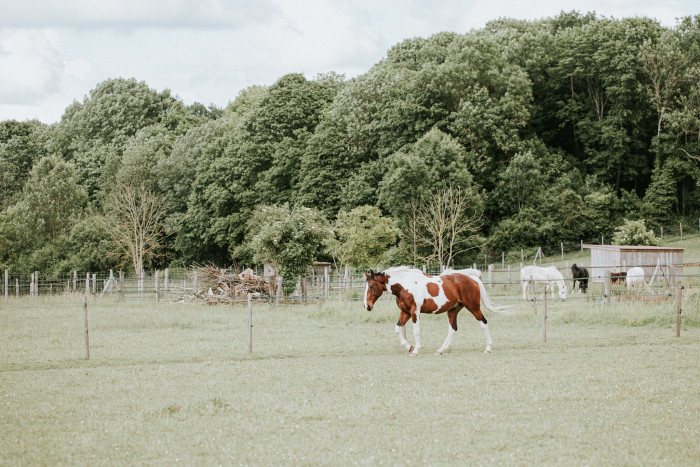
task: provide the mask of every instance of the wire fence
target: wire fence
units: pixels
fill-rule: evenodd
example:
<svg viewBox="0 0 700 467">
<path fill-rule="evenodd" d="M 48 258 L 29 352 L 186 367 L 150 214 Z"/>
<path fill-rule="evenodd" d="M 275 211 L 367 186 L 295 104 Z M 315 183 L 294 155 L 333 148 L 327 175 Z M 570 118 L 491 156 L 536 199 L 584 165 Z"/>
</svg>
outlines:
<svg viewBox="0 0 700 467">
<path fill-rule="evenodd" d="M 294 281 L 285 281 L 275 276 L 244 280 L 228 279 L 224 281 L 198 278 L 195 270 L 152 271 L 139 277 L 127 277 L 122 270 L 103 273 L 78 273 L 57 277 L 47 277 L 38 272 L 27 274 L 14 275 L 5 269 L 1 292 L 4 301 L 45 296 L 76 295 L 107 301 L 131 301 L 222 304 L 246 303 L 248 292 L 252 294 L 253 300 L 287 304 L 345 300 L 361 302 L 364 298 L 364 270 L 332 270 L 324 274 L 316 274 Z M 676 294 L 679 281 L 691 294 L 700 287 L 700 264 L 686 264 L 663 268 L 652 276 L 645 276 L 642 286 L 631 287 L 625 280 L 616 280 L 608 275 L 599 275 L 580 279 L 588 279 L 588 287 L 584 294 L 580 288 L 580 281 L 574 289 L 574 281 L 567 266 L 558 268 L 562 273 L 567 291 L 567 300 L 625 301 L 651 302 L 667 300 Z M 481 279 L 491 297 L 506 302 L 520 302 L 525 295 L 520 277 L 520 269 L 517 265 L 497 268 L 490 264 L 486 270 L 480 270 Z M 541 300 L 544 284 L 536 286 L 535 300 Z M 556 285 L 551 282 L 546 288 L 553 297 Z M 438 275 L 440 271 L 424 269 L 427 274 Z M 284 294 L 282 290 L 294 288 L 294 292 Z"/>
</svg>

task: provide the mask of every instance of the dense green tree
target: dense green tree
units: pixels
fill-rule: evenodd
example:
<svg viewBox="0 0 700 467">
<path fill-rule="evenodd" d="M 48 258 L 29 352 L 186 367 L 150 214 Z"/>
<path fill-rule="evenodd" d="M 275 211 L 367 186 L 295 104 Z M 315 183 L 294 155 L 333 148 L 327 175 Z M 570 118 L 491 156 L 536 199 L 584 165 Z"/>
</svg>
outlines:
<svg viewBox="0 0 700 467">
<path fill-rule="evenodd" d="M 379 204 L 396 219 L 406 221 L 411 209 L 411 205 L 431 193 L 435 193 L 445 185 L 450 184 L 469 190 L 473 183 L 472 176 L 467 169 L 466 153 L 456 140 L 440 130 L 434 129 L 426 134 L 414 144 L 390 156 L 383 165 L 384 175 L 379 186 Z"/>
<path fill-rule="evenodd" d="M 240 252 L 239 260 L 252 261 L 252 256 L 239 247 L 246 238 L 248 223 L 259 205 L 300 204 L 320 211 L 333 220 L 365 205 L 379 206 L 404 233 L 398 245 L 386 248 L 394 261 L 415 261 L 405 242 L 417 201 L 448 185 L 463 188 L 483 213 L 480 235 L 489 237 L 485 253 L 539 246 L 558 249 L 560 243 L 609 237 L 625 219 L 643 220 L 653 228 L 700 215 L 700 15 L 681 18 L 675 28 L 666 28 L 647 18 L 612 19 L 574 11 L 535 21 L 500 18 L 464 35 L 445 32 L 395 43 L 377 65 L 348 81 L 332 72 L 309 79 L 300 74 L 285 74 L 272 85 L 248 87 L 223 109 L 197 103 L 186 105 L 168 90 L 159 92 L 134 79 L 108 79 L 67 108 L 59 123 L 48 126 L 35 122 L 0 121 L 0 263 L 53 271 L 114 265 L 80 250 L 81 243 L 100 253 L 105 250 L 95 221 L 109 208 L 118 181 L 143 184 L 164 200 L 165 251 L 176 265 L 197 262 L 229 263 Z"/>
<path fill-rule="evenodd" d="M 38 162 L 32 169 L 23 190 L 19 206 L 26 216 L 29 225 L 32 225 L 34 234 L 50 241 L 55 240 L 60 233 L 70 229 L 72 221 L 79 215 L 86 206 L 87 198 L 84 188 L 77 183 L 78 179 L 77 172 L 72 164 L 64 161 L 54 156 L 47 156 Z"/>
<path fill-rule="evenodd" d="M 392 225 L 391 219 L 383 216 L 380 209 L 375 206 L 366 205 L 355 208 L 350 211 L 340 211 L 333 227 L 333 235 L 329 237 L 328 246 L 329 253 L 338 261 L 340 267 L 348 265 L 355 268 L 366 268 L 373 267 L 385 261 L 385 255 L 388 249 L 395 244 L 399 233 L 398 229 Z"/>
<path fill-rule="evenodd" d="M 79 173 L 80 181 L 87 189 L 91 199 L 101 202 L 113 183 L 120 165 L 125 145 L 140 129 L 159 123 L 170 132 L 182 135 L 188 128 L 201 123 L 203 119 L 188 112 L 181 102 L 171 96 L 168 90 L 159 93 L 151 89 L 143 82 L 122 78 L 103 81 L 80 102 L 76 101 L 67 108 L 59 123 L 53 126 L 47 138 L 49 150 L 74 163 Z"/>
<path fill-rule="evenodd" d="M 57 266 L 67 253 L 60 248 L 61 239 L 70 232 L 73 225 L 79 218 L 87 203 L 87 195 L 84 188 L 77 184 L 78 176 L 74 166 L 54 156 L 47 156 L 36 163 L 30 172 L 21 194 L 17 198 L 17 203 L 9 207 L 0 219 L 0 230 L 7 236 L 3 243 L 9 250 L 6 262 L 19 271 L 30 271 L 39 270 L 48 272 L 55 271 Z"/>
<path fill-rule="evenodd" d="M 121 262 L 114 256 L 115 246 L 111 241 L 100 216 L 92 215 L 85 215 L 72 225 L 70 232 L 61 237 L 58 246 L 65 256 L 54 268 L 61 272 L 68 272 L 72 270 L 95 272 L 102 272 L 120 266 Z"/>
<path fill-rule="evenodd" d="M 45 130 L 45 126 L 36 121 L 28 122 L 18 122 L 14 120 L 0 122 L 0 187 L 0 209 L 9 206 L 14 196 L 21 191 L 35 162 L 46 154 L 46 149 L 42 143 L 41 136 Z"/>
<path fill-rule="evenodd" d="M 562 55 L 557 67 L 559 79 L 570 83 L 570 95 L 563 103 L 560 118 L 567 120 L 574 126 L 582 150 L 576 155 L 587 167 L 587 171 L 614 185 L 618 193 L 622 188 L 639 189 L 639 184 L 648 178 L 651 155 L 647 148 L 657 126 L 649 123 L 653 111 L 644 93 L 639 92 L 640 83 L 645 83 L 646 76 L 640 66 L 643 43 L 657 39 L 661 27 L 651 20 L 639 18 L 621 20 L 603 19 L 585 24 L 581 27 L 566 29 L 557 37 L 561 44 Z"/>
<path fill-rule="evenodd" d="M 322 251 L 331 233 L 326 219 L 319 211 L 301 206 L 291 207 L 287 204 L 279 206 L 259 206 L 253 214 L 248 224 L 248 230 L 245 244 L 242 248 L 252 254 L 252 260 L 258 264 L 269 264 L 284 278 L 283 289 L 288 294 L 294 291 L 297 279 L 301 276 L 306 275 L 313 264 Z"/>
<path fill-rule="evenodd" d="M 125 143 L 124 150 L 120 166 L 116 174 L 116 182 L 124 184 L 130 183 L 138 186 L 142 185 L 154 191 L 158 189 L 159 180 L 162 175 L 158 169 L 160 164 L 169 158 L 176 137 L 161 125 L 153 125 L 141 129 Z"/>
</svg>

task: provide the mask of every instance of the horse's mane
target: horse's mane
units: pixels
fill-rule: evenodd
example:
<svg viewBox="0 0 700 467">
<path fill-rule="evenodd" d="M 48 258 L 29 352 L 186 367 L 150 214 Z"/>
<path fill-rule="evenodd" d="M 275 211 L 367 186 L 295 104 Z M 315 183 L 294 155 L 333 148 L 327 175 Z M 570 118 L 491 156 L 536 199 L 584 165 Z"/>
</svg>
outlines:
<svg viewBox="0 0 700 467">
<path fill-rule="evenodd" d="M 386 269 L 384 272 L 386 273 L 388 272 L 392 272 L 403 271 L 413 269 L 411 267 L 404 265 L 400 266 L 392 267 Z"/>
<path fill-rule="evenodd" d="M 423 271 L 409 266 L 399 266 L 395 267 L 392 267 L 385 270 L 382 274 L 387 275 L 401 276 L 410 275 L 423 275 Z"/>
</svg>

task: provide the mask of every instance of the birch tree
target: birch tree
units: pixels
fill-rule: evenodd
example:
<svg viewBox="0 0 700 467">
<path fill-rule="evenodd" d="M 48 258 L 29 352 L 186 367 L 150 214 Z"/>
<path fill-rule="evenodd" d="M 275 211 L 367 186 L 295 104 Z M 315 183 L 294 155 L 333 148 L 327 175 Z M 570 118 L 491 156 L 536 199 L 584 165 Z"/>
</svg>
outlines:
<svg viewBox="0 0 700 467">
<path fill-rule="evenodd" d="M 162 199 L 144 186 L 136 187 L 130 184 L 117 184 L 111 198 L 111 215 L 107 219 L 105 226 L 113 242 L 119 249 L 121 256 L 130 260 L 138 277 L 141 273 L 145 262 L 154 259 L 159 255 L 164 234 L 163 220 L 166 214 L 166 210 Z"/>
<path fill-rule="evenodd" d="M 428 259 L 436 260 L 439 264 L 441 269 L 449 267 L 456 256 L 469 250 L 477 247 L 478 232 L 482 225 L 480 211 L 476 210 L 471 206 L 469 193 L 459 187 L 455 188 L 450 186 L 440 190 L 423 199 L 419 205 L 414 220 L 416 228 L 414 234 L 417 238 L 418 243 L 428 247 L 433 253 Z"/>
</svg>

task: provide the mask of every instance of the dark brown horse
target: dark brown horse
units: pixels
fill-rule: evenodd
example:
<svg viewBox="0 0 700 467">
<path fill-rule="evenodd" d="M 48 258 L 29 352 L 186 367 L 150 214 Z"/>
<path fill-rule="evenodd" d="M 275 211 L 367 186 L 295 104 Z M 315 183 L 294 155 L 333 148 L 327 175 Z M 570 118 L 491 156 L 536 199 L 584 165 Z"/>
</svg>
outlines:
<svg viewBox="0 0 700 467">
<path fill-rule="evenodd" d="M 582 293 L 587 293 L 587 289 L 589 277 L 588 269 L 584 267 L 579 267 L 575 264 L 571 265 L 571 269 L 573 280 L 572 291 L 574 290 L 576 285 L 576 281 L 580 282 L 579 283 L 579 291 Z"/>
<path fill-rule="evenodd" d="M 365 307 L 370 312 L 377 300 L 387 289 L 395 296 L 400 313 L 395 330 L 400 342 L 414 357 L 420 351 L 420 313 L 437 314 L 447 312 L 449 326 L 447 338 L 435 354 L 440 355 L 447 349 L 457 329 L 457 314 L 465 306 L 480 323 L 486 337 L 487 344 L 485 353 L 491 352 L 492 342 L 486 320 L 480 308 L 482 302 L 489 311 L 503 313 L 508 307 L 494 305 L 490 300 L 484 286 L 480 279 L 459 273 L 430 276 L 419 270 L 405 267 L 388 268 L 382 272 L 366 274 Z M 415 348 L 407 341 L 405 325 L 411 318 L 415 341 Z"/>
<path fill-rule="evenodd" d="M 610 279 L 612 284 L 625 284 L 626 280 L 627 272 L 623 271 L 621 272 L 611 272 L 610 275 Z"/>
</svg>

